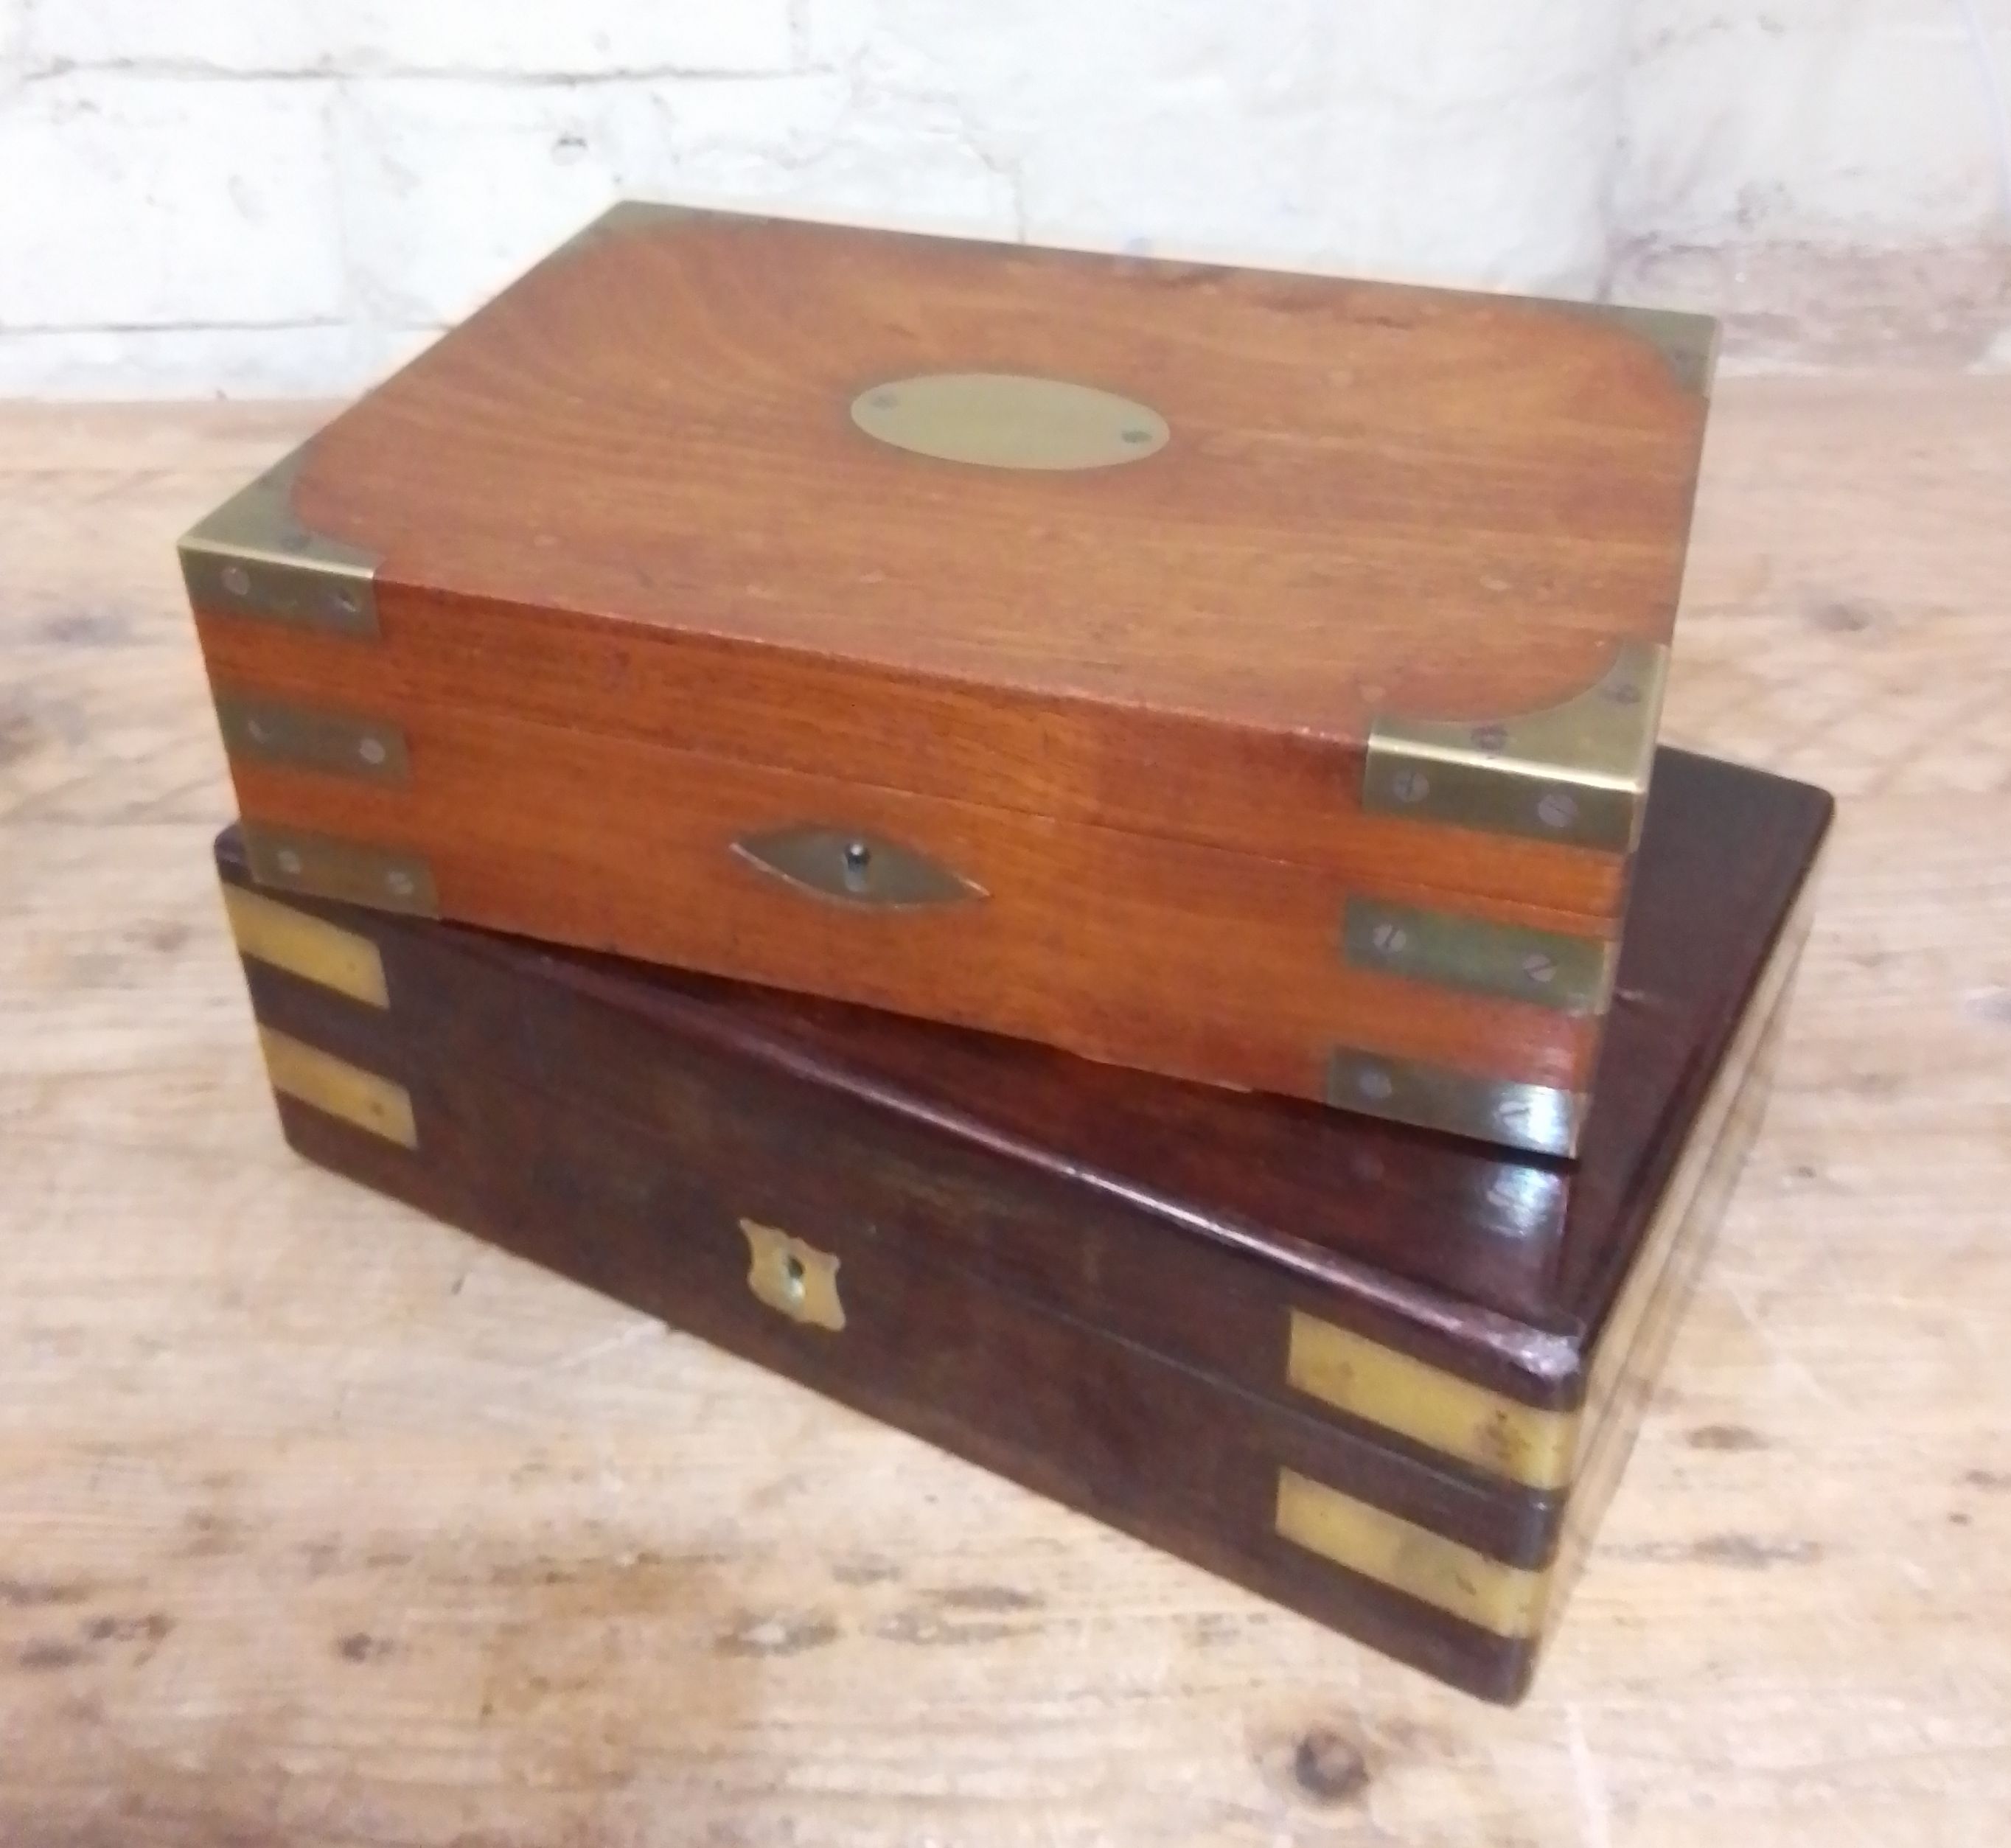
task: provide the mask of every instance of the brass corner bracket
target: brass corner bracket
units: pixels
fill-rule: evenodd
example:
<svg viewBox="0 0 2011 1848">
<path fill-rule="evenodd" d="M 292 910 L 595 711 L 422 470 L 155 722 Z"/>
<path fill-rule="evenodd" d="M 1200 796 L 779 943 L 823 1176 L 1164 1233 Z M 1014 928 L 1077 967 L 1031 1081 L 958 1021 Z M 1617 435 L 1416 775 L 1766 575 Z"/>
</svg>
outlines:
<svg viewBox="0 0 2011 1848">
<path fill-rule="evenodd" d="M 1454 722 L 1379 717 L 1371 727 L 1361 795 L 1365 809 L 1614 853 L 1630 853 L 1638 837 L 1649 782 L 1667 672 L 1667 646 L 1632 640 L 1621 643 L 1606 672 L 1588 689 L 1558 706 L 1505 721 Z"/>
<path fill-rule="evenodd" d="M 178 543 L 184 580 L 191 604 L 206 611 L 248 615 L 356 636 L 374 637 L 379 630 L 375 586 L 378 558 L 362 548 L 314 533 L 302 525 L 293 510 L 293 490 L 309 445 L 303 444 L 198 523 Z"/>
<path fill-rule="evenodd" d="M 1711 316 L 1690 312 L 1608 302 L 1579 304 L 1583 311 L 1614 324 L 1654 348 L 1682 390 L 1705 400 L 1710 397 L 1720 343 L 1721 324 Z"/>
</svg>

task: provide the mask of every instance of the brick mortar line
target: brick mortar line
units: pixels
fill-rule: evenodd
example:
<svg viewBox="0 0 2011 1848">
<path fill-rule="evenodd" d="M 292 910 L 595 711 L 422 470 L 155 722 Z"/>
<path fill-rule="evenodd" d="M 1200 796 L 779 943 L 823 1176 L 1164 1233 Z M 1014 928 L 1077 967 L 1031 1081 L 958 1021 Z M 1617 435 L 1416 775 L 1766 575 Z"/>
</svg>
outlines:
<svg viewBox="0 0 2011 1848">
<path fill-rule="evenodd" d="M 23 88 L 80 76 L 120 80 L 137 79 L 195 84 L 255 82 L 294 84 L 453 83 L 477 84 L 501 88 L 589 88 L 614 84 L 660 82 L 731 84 L 767 84 L 802 77 L 834 74 L 831 67 L 788 64 L 746 70 L 674 66 L 645 66 L 605 69 L 521 72 L 457 66 L 348 66 L 239 67 L 187 60 L 115 59 L 101 62 L 58 60 L 23 66 L 18 76 Z"/>
</svg>

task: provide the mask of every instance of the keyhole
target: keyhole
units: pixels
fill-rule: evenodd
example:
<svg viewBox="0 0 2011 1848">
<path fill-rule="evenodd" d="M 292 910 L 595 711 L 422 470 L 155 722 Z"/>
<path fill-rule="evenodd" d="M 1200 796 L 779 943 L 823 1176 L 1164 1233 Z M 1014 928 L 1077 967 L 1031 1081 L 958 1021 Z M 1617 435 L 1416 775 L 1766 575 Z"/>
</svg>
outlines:
<svg viewBox="0 0 2011 1848">
<path fill-rule="evenodd" d="M 801 1259 L 792 1253 L 785 1256 L 783 1267 L 785 1291 L 792 1300 L 800 1300 L 803 1293 L 806 1271 Z"/>
<path fill-rule="evenodd" d="M 867 889 L 870 881 L 872 855 L 870 846 L 863 841 L 854 840 L 847 844 L 843 851 L 843 878 L 848 890 L 860 893 Z"/>
</svg>

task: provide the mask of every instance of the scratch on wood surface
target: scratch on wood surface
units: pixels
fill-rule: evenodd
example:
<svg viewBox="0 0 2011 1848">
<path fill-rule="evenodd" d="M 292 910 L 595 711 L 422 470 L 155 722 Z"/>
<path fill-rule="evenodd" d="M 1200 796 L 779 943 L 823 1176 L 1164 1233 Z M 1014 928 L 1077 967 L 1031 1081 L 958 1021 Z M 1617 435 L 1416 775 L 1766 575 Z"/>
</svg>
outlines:
<svg viewBox="0 0 2011 1848">
<path fill-rule="evenodd" d="M 638 1320 L 621 1330 L 571 1352 L 538 1364 L 527 1370 L 529 1376 L 542 1377 L 589 1366 L 607 1355 L 626 1349 L 652 1337 L 663 1336 L 667 1332 L 663 1324 L 652 1319 Z"/>
<path fill-rule="evenodd" d="M 1580 1819 L 1580 1838 L 1586 1848 L 1611 1848 L 1611 1805 L 1602 1773 L 1586 1733 L 1580 1710 L 1576 1702 L 1565 1702 L 1564 1707 L 1567 1743 Z"/>
<path fill-rule="evenodd" d="M 1843 1409 L 1839 1402 L 1808 1367 L 1778 1344 L 1767 1330 L 1764 1320 L 1753 1310 L 1731 1280 L 1721 1273 L 1717 1278 L 1717 1285 L 1738 1314 L 1752 1331 L 1771 1362 L 1781 1371 L 1799 1383 L 1818 1402 L 1833 1411 Z"/>
</svg>

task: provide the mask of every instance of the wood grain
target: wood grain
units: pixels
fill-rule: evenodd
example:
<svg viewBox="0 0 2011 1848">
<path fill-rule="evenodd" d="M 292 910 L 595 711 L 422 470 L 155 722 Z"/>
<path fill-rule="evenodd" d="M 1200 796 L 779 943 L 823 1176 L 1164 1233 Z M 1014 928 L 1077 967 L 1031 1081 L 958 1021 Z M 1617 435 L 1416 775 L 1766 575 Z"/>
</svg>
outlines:
<svg viewBox="0 0 2011 1848">
<path fill-rule="evenodd" d="M 1500 723 L 1589 693 L 1626 642 L 1666 643 L 1674 618 L 1707 408 L 1704 393 L 1640 330 L 1575 305 L 1059 253 L 702 213 L 632 219 L 576 240 L 338 418 L 306 457 L 291 504 L 311 530 L 379 561 L 368 640 L 208 607 L 200 628 L 219 693 L 293 698 L 400 725 L 414 745 L 410 791 L 235 766 L 240 810 L 254 820 L 398 841 L 433 861 L 445 914 L 466 921 L 1013 1034 L 1140 1069 L 1321 1100 L 1337 1050 L 1582 1095 L 1597 1052 L 1598 1019 L 1348 970 L 1333 949 L 1346 898 L 1367 891 L 1607 940 L 1618 931 L 1627 855 L 1363 808 L 1370 728 L 1390 716 Z M 863 435 L 849 407 L 875 381 L 970 370 L 1058 376 L 1140 397 L 1172 421 L 1171 443 L 1134 464 L 1059 472 L 934 461 Z M 731 842 L 774 825 L 884 828 L 992 894 L 952 916 L 845 917 L 750 877 Z"/>
<path fill-rule="evenodd" d="M 444 1087 L 457 1070 L 493 1069 L 663 1140 L 668 1166 L 750 1189 L 801 1164 L 787 1198 L 745 1209 L 778 1223 L 869 1227 L 1255 1392 L 1305 1406 L 1285 1385 L 1285 1301 L 1531 1405 L 1572 1409 L 1582 1402 L 1592 1350 L 1647 1234 L 1655 1205 L 1825 834 L 1831 806 L 1821 792 L 1749 770 L 1665 752 L 1638 872 L 1642 917 L 1621 957 L 1609 1077 L 1577 1163 L 1513 1157 L 1481 1144 L 1116 1070 L 1027 1045 L 809 999 L 290 896 L 290 916 L 324 918 L 368 944 L 397 995 L 397 1044 L 424 1049 Z M 355 1040 L 346 1011 L 285 979 L 251 965 L 261 1018 L 371 1068 L 376 1039 Z M 225 875 L 241 888 L 250 875 L 235 832 L 218 849 Z M 1692 914 L 1690 895 L 1707 888 L 1717 899 L 1709 917 Z"/>
<path fill-rule="evenodd" d="M 1379 700 L 1422 716 L 1495 717 L 1554 703 L 1593 684 L 1621 636 L 1666 640 L 1673 619 L 1706 406 L 1647 340 L 1574 306 L 1319 278 L 1123 259 L 699 214 L 628 225 L 569 247 L 345 414 L 309 461 L 297 504 L 315 529 L 381 553 L 388 583 L 467 604 L 554 610 L 875 664 L 909 675 L 1360 743 Z M 1173 426 L 1172 444 L 1142 464 L 1084 472 L 981 469 L 926 460 L 862 437 L 849 407 L 868 385 L 917 374 L 979 370 L 1066 378 L 1142 398 Z"/>
<path fill-rule="evenodd" d="M 1497 1714 L 1022 1492 L 315 1173 L 279 1144 L 206 856 L 228 792 L 166 540 L 317 420 L 291 409 L 13 410 L 0 419 L 0 1838 L 41 1843 L 361 1845 L 863 1842 L 1518 1844 L 1682 1848 L 1735 1839 L 1912 1844 L 1995 1840 L 2011 1804 L 2011 1683 L 1996 1614 L 2010 1607 L 2011 1249 L 2001 1234 L 2011 1174 L 2011 764 L 2002 736 L 2011 385 L 1972 377 L 1728 381 L 1720 388 L 1670 703 L 1672 735 L 1838 789 L 1845 800 L 1769 1121 L 1564 1628 L 1525 1707 Z"/>
<path fill-rule="evenodd" d="M 1342 958 L 1338 943 L 1350 888 L 1329 875 L 1291 863 L 716 760 L 568 729 L 497 721 L 468 712 L 398 707 L 415 764 L 409 788 L 234 760 L 235 792 L 245 817 L 425 855 L 446 916 L 532 936 L 1022 1036 L 1094 1059 L 1231 1087 L 1324 1100 L 1328 1056 L 1338 1044 L 1575 1091 L 1588 1088 L 1603 1019 L 1360 968 Z M 981 888 L 981 901 L 912 909 L 848 906 L 789 885 L 735 851 L 736 842 L 809 822 L 888 838 Z M 1495 905 L 1505 922 L 1554 923 L 1550 914 Z M 1379 898 L 1429 897 L 1384 879 L 1372 889 Z"/>
</svg>

